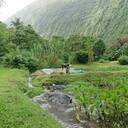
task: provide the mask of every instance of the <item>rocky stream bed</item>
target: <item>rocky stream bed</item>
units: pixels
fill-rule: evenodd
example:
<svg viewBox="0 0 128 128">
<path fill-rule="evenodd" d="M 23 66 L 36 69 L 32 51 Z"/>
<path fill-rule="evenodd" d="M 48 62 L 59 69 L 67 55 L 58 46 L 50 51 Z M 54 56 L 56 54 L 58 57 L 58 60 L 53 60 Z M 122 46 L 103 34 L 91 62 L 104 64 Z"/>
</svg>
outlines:
<svg viewBox="0 0 128 128">
<path fill-rule="evenodd" d="M 79 123 L 78 124 L 75 118 L 75 114 L 74 103 L 73 104 L 74 100 L 72 94 L 64 91 L 66 88 L 66 86 L 64 85 L 52 85 L 54 86 L 46 87 L 45 88 L 44 93 L 40 95 L 33 98 L 33 102 L 37 103 L 38 104 L 44 109 L 46 110 L 64 126 L 64 128 L 95 128 L 92 123 L 91 125 L 85 121 L 80 120 L 82 121 Z"/>
<path fill-rule="evenodd" d="M 70 92 L 65 91 L 67 88 L 67 86 L 63 85 L 54 85 L 54 84 L 51 86 L 46 86 L 43 93 L 41 95 L 37 96 L 32 99 L 34 103 L 36 103 L 40 105 L 40 107 L 41 107 L 49 112 L 57 121 L 61 123 L 64 128 L 96 128 L 95 124 L 88 122 L 90 121 L 85 121 L 85 119 L 81 120 L 78 124 L 78 122 L 75 117 L 76 117 L 75 106 L 75 101 L 72 93 Z M 59 69 L 44 69 L 40 71 L 44 73 L 47 75 L 49 75 L 53 73 L 54 72 L 60 72 L 63 70 Z M 82 73 L 83 71 L 79 69 L 70 69 L 70 73 Z M 28 86 L 31 88 L 33 88 L 32 83 L 31 75 L 28 79 Z"/>
</svg>

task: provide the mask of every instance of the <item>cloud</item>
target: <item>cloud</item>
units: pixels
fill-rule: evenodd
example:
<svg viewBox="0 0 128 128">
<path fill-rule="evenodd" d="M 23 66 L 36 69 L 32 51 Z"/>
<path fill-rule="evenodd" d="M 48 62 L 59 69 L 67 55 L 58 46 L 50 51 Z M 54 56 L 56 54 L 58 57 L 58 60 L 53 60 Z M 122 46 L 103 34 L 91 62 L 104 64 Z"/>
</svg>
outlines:
<svg viewBox="0 0 128 128">
<path fill-rule="evenodd" d="M 32 2 L 36 0 L 5 0 L 5 4 L 4 7 L 1 8 L 0 13 L 0 21 L 4 21 L 5 20 L 15 13 L 23 8 Z"/>
</svg>

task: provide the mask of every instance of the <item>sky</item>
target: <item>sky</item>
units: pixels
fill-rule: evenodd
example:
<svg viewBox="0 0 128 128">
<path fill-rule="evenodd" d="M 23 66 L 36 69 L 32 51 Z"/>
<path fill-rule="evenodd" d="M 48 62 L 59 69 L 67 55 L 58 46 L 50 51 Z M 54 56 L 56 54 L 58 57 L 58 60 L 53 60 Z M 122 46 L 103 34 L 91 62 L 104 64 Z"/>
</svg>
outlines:
<svg viewBox="0 0 128 128">
<path fill-rule="evenodd" d="M 0 21 L 4 21 L 11 16 L 16 13 L 16 12 L 20 10 L 32 2 L 36 0 L 4 0 L 5 2 L 4 6 L 1 8 L 0 9 Z"/>
</svg>

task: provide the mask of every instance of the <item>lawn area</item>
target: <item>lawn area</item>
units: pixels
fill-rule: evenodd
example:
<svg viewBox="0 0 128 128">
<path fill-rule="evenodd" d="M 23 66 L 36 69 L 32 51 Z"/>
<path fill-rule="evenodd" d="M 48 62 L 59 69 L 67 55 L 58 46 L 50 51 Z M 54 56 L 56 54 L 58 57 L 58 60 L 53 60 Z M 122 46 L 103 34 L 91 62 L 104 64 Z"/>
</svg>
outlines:
<svg viewBox="0 0 128 128">
<path fill-rule="evenodd" d="M 26 88 L 26 72 L 21 70 L 15 69 L 10 69 L 0 68 L 0 128 L 61 128 L 61 127 L 52 117 L 48 115 L 48 113 L 44 111 L 37 105 L 33 103 L 32 102 L 28 97 L 24 95 L 24 91 Z"/>
</svg>

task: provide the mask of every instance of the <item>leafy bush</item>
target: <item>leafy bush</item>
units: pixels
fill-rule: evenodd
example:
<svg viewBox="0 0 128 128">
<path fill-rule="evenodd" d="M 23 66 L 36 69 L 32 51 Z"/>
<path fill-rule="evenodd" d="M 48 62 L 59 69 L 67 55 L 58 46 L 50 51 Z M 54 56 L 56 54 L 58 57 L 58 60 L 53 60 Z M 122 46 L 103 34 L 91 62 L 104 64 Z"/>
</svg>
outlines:
<svg viewBox="0 0 128 128">
<path fill-rule="evenodd" d="M 76 52 L 75 58 L 78 63 L 83 64 L 87 63 L 88 61 L 88 56 L 87 52 L 83 51 L 80 51 Z"/>
<path fill-rule="evenodd" d="M 60 68 L 63 63 L 63 61 L 62 60 L 58 60 L 58 62 L 54 64 L 49 64 L 48 67 L 51 68 Z"/>
<path fill-rule="evenodd" d="M 64 63 L 69 63 L 69 54 L 65 53 L 63 56 Z"/>
<path fill-rule="evenodd" d="M 106 49 L 106 47 L 104 41 L 100 39 L 101 40 L 97 40 L 94 45 L 93 47 L 94 55 L 95 60 L 99 60 L 103 55 Z"/>
<path fill-rule="evenodd" d="M 41 67 L 40 63 L 39 65 L 36 59 L 31 57 L 30 56 L 26 57 L 25 56 L 16 54 L 17 55 L 12 54 L 11 56 L 11 54 L 7 54 L 4 58 L 4 60 L 3 60 L 6 65 L 11 67 L 14 68 L 19 68 L 19 69 L 23 68 L 27 69 L 31 72 L 37 71 L 36 70 L 41 68 Z"/>
<path fill-rule="evenodd" d="M 51 75 L 50 78 L 45 81 L 43 81 L 43 86 L 50 86 L 54 84 L 59 85 L 67 85 L 69 82 L 71 78 L 69 77 L 67 76 L 69 75 L 60 74 L 62 75 L 58 74 L 53 74 L 55 75 Z M 68 78 L 69 78 L 69 79 L 68 80 Z"/>
<path fill-rule="evenodd" d="M 58 56 L 52 55 L 50 55 L 46 57 L 47 64 L 47 68 L 48 67 L 52 68 L 50 67 L 55 68 L 56 68 L 60 67 L 63 62 L 62 61 L 59 57 L 58 59 Z"/>
<path fill-rule="evenodd" d="M 27 62 L 27 60 L 20 55 L 17 55 L 13 57 L 10 64 L 15 68 L 20 68 L 25 67 L 25 66 Z"/>
<path fill-rule="evenodd" d="M 26 68 L 31 72 L 33 72 L 39 69 L 41 69 L 41 65 L 39 64 L 38 63 L 36 59 L 32 58 L 28 58 L 26 62 L 27 62 L 25 65 Z"/>
<path fill-rule="evenodd" d="M 118 60 L 120 65 L 128 65 L 128 56 L 121 56 Z"/>
<path fill-rule="evenodd" d="M 108 62 L 104 59 L 100 59 L 99 62 L 99 63 L 103 63 Z"/>
<path fill-rule="evenodd" d="M 121 128 L 126 128 L 128 125 L 128 120 L 127 115 L 128 117 L 128 111 L 127 106 L 128 108 L 128 101 L 127 103 L 128 97 L 128 87 L 123 85 L 115 87 L 114 89 L 106 88 L 101 88 L 93 86 L 88 83 L 84 84 L 82 83 L 81 85 L 73 87 L 72 91 L 73 91 L 77 102 L 80 105 L 84 107 L 84 111 L 87 119 L 88 118 L 89 119 L 98 121 L 101 126 L 102 127 Z"/>
</svg>

